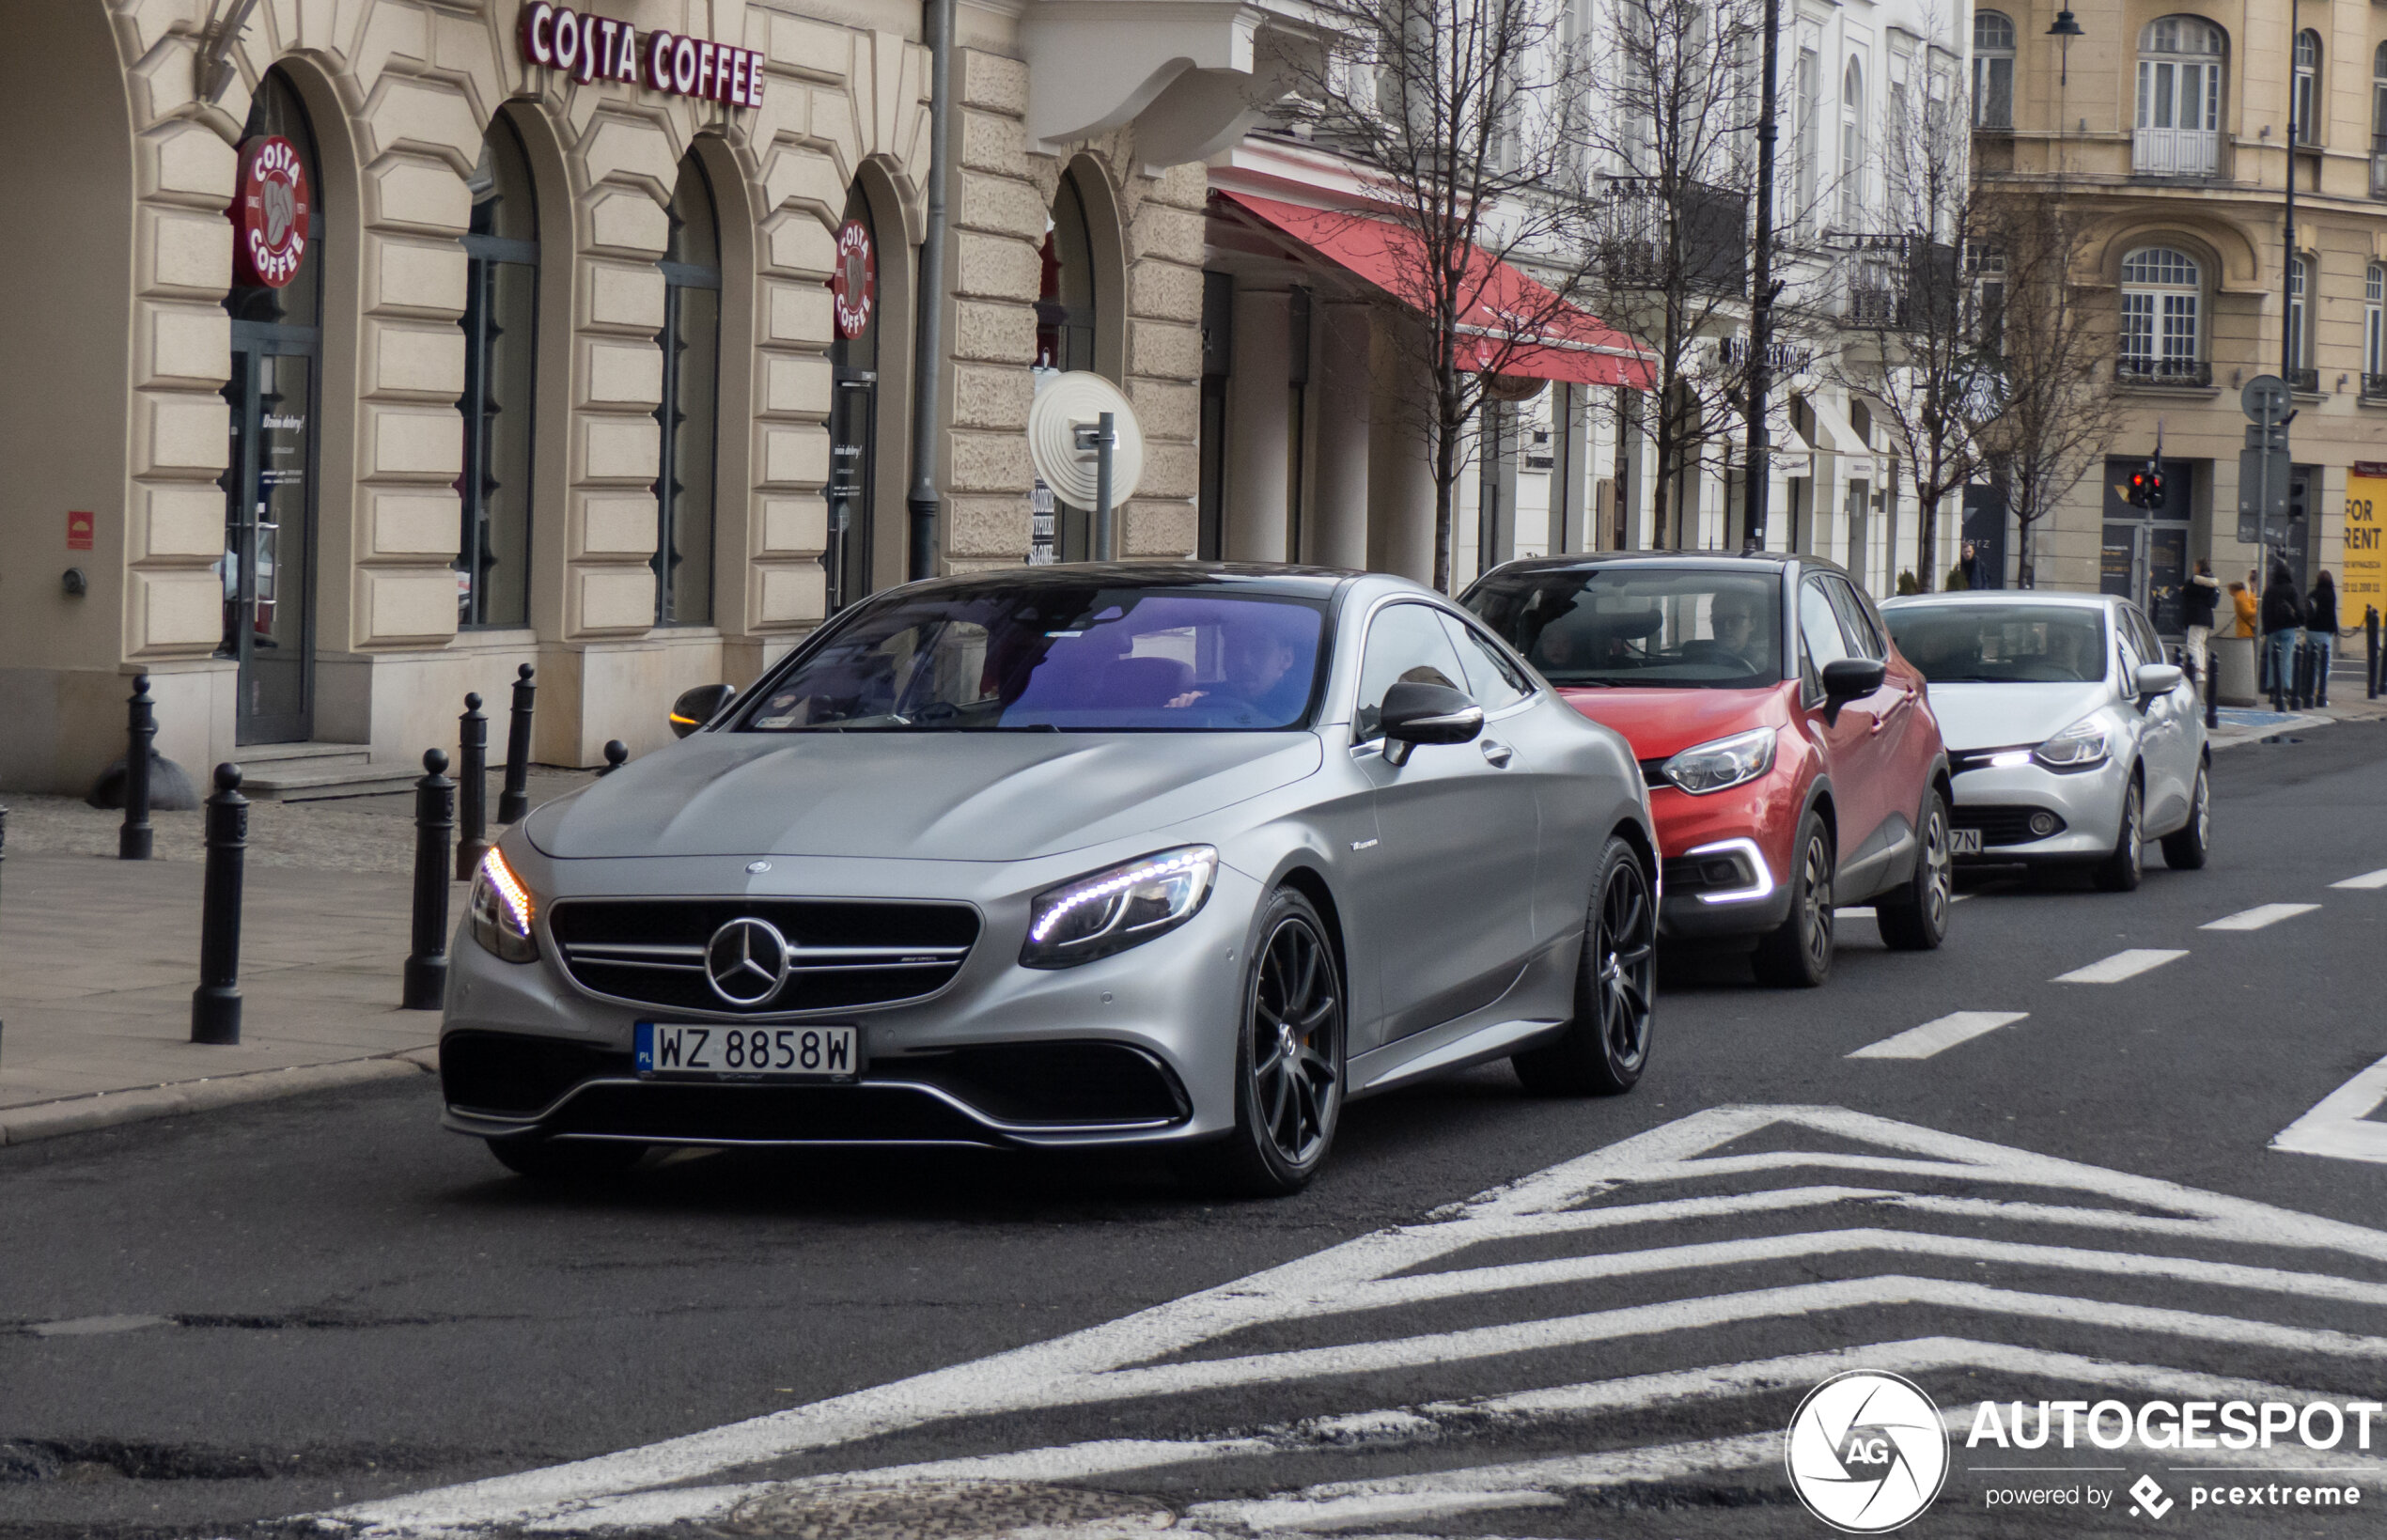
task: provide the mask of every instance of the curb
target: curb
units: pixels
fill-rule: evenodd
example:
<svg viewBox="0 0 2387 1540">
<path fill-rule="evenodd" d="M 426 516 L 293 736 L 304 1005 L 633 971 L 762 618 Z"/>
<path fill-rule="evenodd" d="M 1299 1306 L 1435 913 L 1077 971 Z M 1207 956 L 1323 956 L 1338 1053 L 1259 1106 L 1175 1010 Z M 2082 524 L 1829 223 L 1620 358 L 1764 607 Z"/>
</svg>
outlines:
<svg viewBox="0 0 2387 1540">
<path fill-rule="evenodd" d="M 0 1146 L 12 1146 L 49 1137 L 320 1091 L 436 1073 L 436 1049 L 429 1046 L 396 1054 L 176 1082 L 0 1110 Z"/>
</svg>

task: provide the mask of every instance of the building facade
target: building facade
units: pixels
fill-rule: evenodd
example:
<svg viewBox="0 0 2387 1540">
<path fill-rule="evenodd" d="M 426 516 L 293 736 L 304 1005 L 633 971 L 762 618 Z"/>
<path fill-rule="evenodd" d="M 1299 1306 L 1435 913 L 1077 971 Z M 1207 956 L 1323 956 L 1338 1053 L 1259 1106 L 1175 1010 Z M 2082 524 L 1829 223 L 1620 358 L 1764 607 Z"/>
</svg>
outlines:
<svg viewBox="0 0 2387 1540">
<path fill-rule="evenodd" d="M 2165 632 L 2178 631 L 2177 587 L 2200 557 L 2225 582 L 2261 565 L 2265 550 L 2239 540 L 2239 459 L 2246 427 L 2239 389 L 2251 378 L 2284 371 L 2294 392 L 2289 538 L 2270 551 L 2305 589 L 2324 568 L 2346 579 L 2348 484 L 2364 463 L 2387 459 L 2387 357 L 2380 316 L 2387 292 L 2387 13 L 2379 8 L 2262 2 L 2232 5 L 2089 4 L 2075 10 L 2081 33 L 2065 50 L 2049 35 L 2054 8 L 1984 4 L 1974 14 L 1980 70 L 1993 70 L 1975 98 L 1975 163 L 1991 181 L 2066 194 L 2088 224 L 2075 278 L 2109 309 L 2113 329 L 2111 368 L 2125 407 L 2114 443 L 2034 538 L 2042 585 L 2126 594 L 2145 603 Z M 2160 433 L 2165 485 L 2162 506 L 2140 510 L 2122 495 L 2125 476 L 2155 453 Z M 2372 577 L 2345 593 L 2341 620 L 2350 627 L 2380 599 Z M 2292 163 L 2296 192 L 2294 245 L 2288 244 L 2286 191 Z"/>
<path fill-rule="evenodd" d="M 0 179 L 24 216 L 1 232 L 22 283 L 0 410 L 9 475 L 0 507 L 0 786 L 80 792 L 118 754 L 132 675 L 151 677 L 163 753 L 189 768 L 249 757 L 259 780 L 326 750 L 399 767 L 454 738 L 468 690 L 500 707 L 520 664 L 537 668 L 538 760 L 587 766 L 615 737 L 642 751 L 664 739 L 666 706 L 687 685 L 747 679 L 838 605 L 906 578 L 913 432 L 932 433 L 940 506 L 931 561 L 940 571 L 1025 561 L 1035 539 L 1025 416 L 1056 335 L 1134 400 L 1147 442 L 1146 477 L 1120 522 L 1125 551 L 1183 554 L 1194 547 L 1204 179 L 1201 159 L 1244 108 L 1219 88 L 1251 73 L 1246 9 L 1151 23 L 1131 4 L 961 4 L 952 28 L 947 281 L 929 421 L 916 422 L 917 257 L 928 228 L 932 117 L 923 8 L 898 0 L 592 0 L 577 8 L 515 0 L 23 0 L 8 8 L 28 70 L 0 103 L 14 155 Z M 1087 38 L 1111 60 L 1089 87 Z"/>
</svg>

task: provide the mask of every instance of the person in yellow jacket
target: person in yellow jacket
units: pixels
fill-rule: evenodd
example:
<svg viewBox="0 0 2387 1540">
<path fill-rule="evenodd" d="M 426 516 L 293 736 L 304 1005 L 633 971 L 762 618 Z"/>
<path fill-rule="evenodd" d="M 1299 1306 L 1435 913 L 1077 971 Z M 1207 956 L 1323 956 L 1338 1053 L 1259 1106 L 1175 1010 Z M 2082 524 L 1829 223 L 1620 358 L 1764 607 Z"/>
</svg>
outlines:
<svg viewBox="0 0 2387 1540">
<path fill-rule="evenodd" d="M 2235 623 L 2230 634 L 2241 638 L 2251 638 L 2255 635 L 2255 629 L 2259 609 L 2257 598 L 2245 582 L 2234 581 L 2227 585 L 2234 608 Z"/>
</svg>

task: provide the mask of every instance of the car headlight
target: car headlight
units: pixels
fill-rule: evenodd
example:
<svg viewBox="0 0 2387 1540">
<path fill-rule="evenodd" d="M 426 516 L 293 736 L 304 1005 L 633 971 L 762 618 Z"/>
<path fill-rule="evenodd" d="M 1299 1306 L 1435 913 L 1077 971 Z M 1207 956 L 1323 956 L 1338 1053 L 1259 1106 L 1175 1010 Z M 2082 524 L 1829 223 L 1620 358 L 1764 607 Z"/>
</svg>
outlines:
<svg viewBox="0 0 2387 1540">
<path fill-rule="evenodd" d="M 1744 783 L 1765 774 L 1774 764 L 1777 734 L 1772 728 L 1760 728 L 1685 749 L 1664 762 L 1661 772 L 1674 785 L 1693 795 L 1702 795 Z"/>
<path fill-rule="evenodd" d="M 1058 969 L 1089 961 L 1147 941 L 1182 924 L 1198 910 L 1210 890 L 1218 858 L 1214 847 L 1188 846 L 1159 852 L 1103 871 L 1082 877 L 1038 894 L 1032 902 L 1029 928 L 1020 959 L 1027 967 Z"/>
<path fill-rule="evenodd" d="M 496 848 L 491 848 L 476 870 L 467 904 L 472 935 L 487 951 L 510 963 L 535 960 L 538 953 L 532 927 L 535 910 L 534 899 Z"/>
<path fill-rule="evenodd" d="M 2091 719 L 2083 719 L 2039 745 L 2033 756 L 2048 769 L 2065 772 L 2083 770 L 2103 763 L 2109 755 L 2109 733 L 2105 725 Z"/>
</svg>

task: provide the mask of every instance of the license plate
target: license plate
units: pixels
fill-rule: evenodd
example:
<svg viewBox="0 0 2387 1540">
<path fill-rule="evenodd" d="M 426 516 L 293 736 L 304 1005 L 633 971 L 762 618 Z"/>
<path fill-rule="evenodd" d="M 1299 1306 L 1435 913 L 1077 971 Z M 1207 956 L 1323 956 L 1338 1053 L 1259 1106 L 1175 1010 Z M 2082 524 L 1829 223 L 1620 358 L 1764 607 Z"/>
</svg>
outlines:
<svg viewBox="0 0 2387 1540">
<path fill-rule="evenodd" d="M 852 1026 L 817 1025 L 732 1025 L 641 1022 L 635 1028 L 635 1070 L 640 1078 L 772 1081 L 847 1081 L 858 1075 L 860 1045 L 858 1029 Z"/>
<path fill-rule="evenodd" d="M 1983 851 L 1983 831 L 1978 828 L 1952 828 L 1950 832 L 1951 852 L 1957 855 L 1977 855 Z"/>
</svg>

